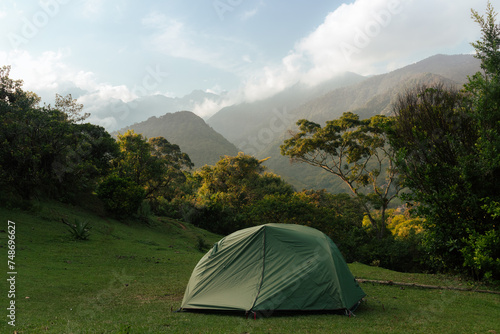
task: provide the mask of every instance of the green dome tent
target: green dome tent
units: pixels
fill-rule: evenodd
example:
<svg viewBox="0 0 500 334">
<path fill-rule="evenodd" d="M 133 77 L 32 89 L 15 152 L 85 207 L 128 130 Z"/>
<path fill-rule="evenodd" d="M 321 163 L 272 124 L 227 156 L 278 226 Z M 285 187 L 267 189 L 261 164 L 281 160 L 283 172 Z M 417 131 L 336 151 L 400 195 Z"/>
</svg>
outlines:
<svg viewBox="0 0 500 334">
<path fill-rule="evenodd" d="M 364 291 L 359 287 L 337 247 L 327 235 L 315 229 L 305 226 L 289 224 L 266 224 L 237 231 L 221 239 L 198 263 L 194 269 L 186 289 L 180 310 L 211 310 L 257 312 L 306 310 L 310 311 L 331 310 L 350 310 L 356 307 L 365 295 Z"/>
</svg>

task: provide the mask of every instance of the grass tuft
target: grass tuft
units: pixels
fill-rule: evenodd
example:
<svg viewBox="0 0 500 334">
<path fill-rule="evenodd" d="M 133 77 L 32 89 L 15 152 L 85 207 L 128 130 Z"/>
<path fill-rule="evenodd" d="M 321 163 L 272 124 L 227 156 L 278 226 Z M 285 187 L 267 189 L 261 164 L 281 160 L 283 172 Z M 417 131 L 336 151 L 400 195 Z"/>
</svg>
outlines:
<svg viewBox="0 0 500 334">
<path fill-rule="evenodd" d="M 88 240 L 90 235 L 90 230 L 91 228 L 88 221 L 83 221 L 76 219 L 74 224 L 71 224 L 62 219 L 63 224 L 64 224 L 68 227 L 68 231 L 75 240 Z"/>
</svg>

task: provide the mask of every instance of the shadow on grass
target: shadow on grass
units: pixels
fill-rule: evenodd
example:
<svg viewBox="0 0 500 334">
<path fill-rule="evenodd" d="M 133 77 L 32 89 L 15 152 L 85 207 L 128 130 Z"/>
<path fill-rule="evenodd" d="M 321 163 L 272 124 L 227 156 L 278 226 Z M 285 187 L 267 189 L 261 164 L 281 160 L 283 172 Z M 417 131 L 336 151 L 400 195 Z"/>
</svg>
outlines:
<svg viewBox="0 0 500 334">
<path fill-rule="evenodd" d="M 221 316 L 244 317 L 248 319 L 272 318 L 281 318 L 312 315 L 337 315 L 351 317 L 355 316 L 354 312 L 345 309 L 333 310 L 269 310 L 249 311 L 223 310 L 207 310 L 187 309 L 174 311 L 176 313 L 188 313 Z M 358 311 L 362 311 L 361 307 Z"/>
</svg>

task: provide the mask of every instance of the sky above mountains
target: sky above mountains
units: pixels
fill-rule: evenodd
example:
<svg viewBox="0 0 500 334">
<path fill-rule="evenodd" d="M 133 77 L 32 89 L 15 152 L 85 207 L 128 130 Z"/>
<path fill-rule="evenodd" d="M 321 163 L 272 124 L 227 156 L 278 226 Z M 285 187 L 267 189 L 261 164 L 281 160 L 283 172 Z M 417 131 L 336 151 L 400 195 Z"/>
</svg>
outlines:
<svg viewBox="0 0 500 334">
<path fill-rule="evenodd" d="M 181 97 L 197 89 L 224 95 L 224 99 L 202 101 L 193 109 L 199 116 L 206 117 L 226 105 L 265 98 L 299 81 L 312 86 L 346 71 L 369 75 L 388 72 L 438 53 L 449 54 L 473 53 L 470 43 L 480 38 L 480 28 L 471 18 L 471 8 L 484 14 L 487 0 L 359 0 L 352 1 L 322 0 L 172 0 L 168 1 L 96 0 L 54 0 L 28 1 L 1 0 L 0 5 L 0 65 L 12 65 L 11 77 L 24 79 L 26 89 L 35 91 L 49 104 L 56 94 L 71 94 L 87 107 L 119 100 L 129 102 L 139 97 L 160 94 L 170 97 Z M 112 124 L 114 115 L 92 115 L 92 121 L 105 126 Z M 492 0 L 493 7 L 500 11 L 500 0 Z"/>
</svg>

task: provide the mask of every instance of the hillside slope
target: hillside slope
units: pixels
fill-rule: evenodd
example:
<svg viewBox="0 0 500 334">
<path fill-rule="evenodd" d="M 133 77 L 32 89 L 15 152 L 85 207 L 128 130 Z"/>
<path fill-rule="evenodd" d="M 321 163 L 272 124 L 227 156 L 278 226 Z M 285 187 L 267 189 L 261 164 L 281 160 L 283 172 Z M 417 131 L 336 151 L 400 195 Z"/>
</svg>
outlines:
<svg viewBox="0 0 500 334">
<path fill-rule="evenodd" d="M 225 107 L 208 119 L 207 123 L 229 140 L 239 147 L 245 142 L 252 141 L 251 137 L 258 133 L 262 128 L 279 127 L 289 120 L 288 114 L 292 110 L 304 103 L 335 89 L 362 81 L 365 77 L 352 73 L 344 73 L 344 74 L 329 81 L 323 83 L 315 87 L 311 87 L 299 83 L 267 99 Z"/>
<path fill-rule="evenodd" d="M 332 332 L 367 333 L 498 333 L 498 312 L 500 301 L 497 295 L 458 291 L 430 290 L 408 287 L 374 285 L 370 283 L 360 283 L 368 297 L 356 312 L 357 318 L 324 313 L 304 313 L 289 315 L 265 314 L 270 317 L 256 320 L 247 317 L 243 314 L 173 312 L 180 307 L 187 284 L 194 267 L 210 246 L 202 251 L 198 249 L 199 237 L 209 246 L 222 238 L 183 222 L 155 217 L 149 225 L 133 220 L 121 222 L 79 207 L 54 203 L 40 203 L 31 212 L 0 208 L 0 220 L 4 224 L 0 231 L 0 244 L 7 266 L 7 220 L 15 223 L 16 248 L 15 267 L 17 273 L 14 287 L 6 274 L 0 286 L 4 292 L 4 321 L 0 326 L 1 333 L 262 333 L 324 333 L 327 327 Z M 440 275 L 399 273 L 381 268 L 354 263 L 349 265 L 353 274 L 358 278 L 459 287 L 475 287 L 460 279 Z M 89 221 L 92 227 L 90 239 L 86 241 L 73 241 L 61 221 L 61 217 L 72 223 L 76 219 Z M 15 301 L 16 322 L 14 327 L 7 325 L 7 320 L 9 301 Z M 12 286 L 16 297 L 7 297 Z"/>
<path fill-rule="evenodd" d="M 258 158 L 271 157 L 266 164 L 271 170 L 280 175 L 299 189 L 306 188 L 320 189 L 324 188 L 332 192 L 342 192 L 346 190 L 342 182 L 328 173 L 303 164 L 291 165 L 286 157 L 281 156 L 279 147 L 288 136 L 289 131 L 295 129 L 295 121 L 305 118 L 323 125 L 326 121 L 340 117 L 344 112 L 351 111 L 365 118 L 378 114 L 390 114 L 392 103 L 398 94 L 419 84 L 432 84 L 441 82 L 446 85 L 460 87 L 467 81 L 467 75 L 471 75 L 479 70 L 479 61 L 469 55 L 462 55 L 452 56 L 438 55 L 386 74 L 374 76 L 354 85 L 338 88 L 288 111 L 287 116 L 289 121 L 281 133 L 274 132 L 271 140 L 257 142 L 257 145 L 246 145 L 238 148 L 243 151 L 253 154 Z M 248 136 L 259 138 L 258 132 Z"/>
<path fill-rule="evenodd" d="M 0 247 L 7 257 L 7 221 L 13 221 L 16 245 L 14 263 L 17 272 L 15 290 L 16 322 L 16 327 L 7 326 L 5 319 L 0 326 L 1 333 L 69 333 L 131 333 L 121 325 L 134 322 L 134 332 L 161 332 L 162 322 L 160 315 L 179 305 L 192 270 L 197 262 L 208 248 L 200 250 L 198 246 L 200 238 L 209 246 L 222 237 L 185 223 L 165 218 L 151 218 L 149 224 L 136 220 L 118 221 L 96 211 L 54 202 L 37 203 L 33 211 L 9 210 L 0 207 L 0 220 L 5 223 L 0 230 Z M 91 228 L 89 240 L 79 241 L 72 239 L 61 219 L 71 223 L 76 220 L 89 222 Z M 152 323 L 147 321 L 143 314 L 158 314 Z M 10 291 L 4 278 L 0 286 L 5 291 Z M 6 292 L 4 300 L 9 303 Z M 83 205 L 90 206 L 86 201 Z"/>
<path fill-rule="evenodd" d="M 334 118 L 346 111 L 359 109 L 363 109 L 366 116 L 388 111 L 387 107 L 395 96 L 403 89 L 410 87 L 417 83 L 430 83 L 442 80 L 448 83 L 461 85 L 467 81 L 467 75 L 471 75 L 479 70 L 479 61 L 471 55 L 435 55 L 419 62 L 388 73 L 366 78 L 352 73 L 348 73 L 313 88 L 307 88 L 298 84 L 268 99 L 224 108 L 207 120 L 208 124 L 241 149 L 249 139 L 263 137 L 259 132 L 264 128 L 277 128 L 276 124 L 283 121 L 287 121 L 291 124 L 302 117 L 320 122 Z"/>
<path fill-rule="evenodd" d="M 161 136 L 165 138 L 170 142 L 179 145 L 183 153 L 187 153 L 197 168 L 206 164 L 213 165 L 219 160 L 220 156 L 227 155 L 237 155 L 238 149 L 231 143 L 205 123 L 203 119 L 191 112 L 187 111 L 179 111 L 181 112 L 168 113 L 160 117 L 152 117 L 147 120 L 122 129 L 117 132 L 123 133 L 130 129 L 142 134 L 148 138 Z"/>
</svg>

